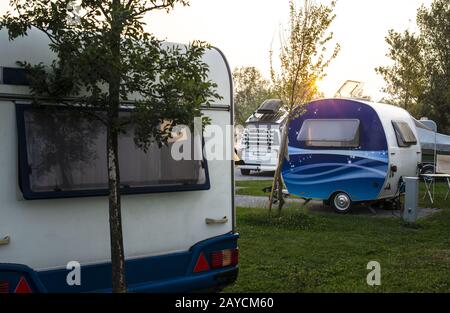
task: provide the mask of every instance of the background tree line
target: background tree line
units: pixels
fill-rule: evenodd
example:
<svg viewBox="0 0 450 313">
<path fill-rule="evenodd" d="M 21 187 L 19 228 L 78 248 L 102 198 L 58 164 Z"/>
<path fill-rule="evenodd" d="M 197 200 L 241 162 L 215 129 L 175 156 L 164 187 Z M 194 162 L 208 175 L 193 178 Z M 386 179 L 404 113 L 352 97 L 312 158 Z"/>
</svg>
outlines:
<svg viewBox="0 0 450 313">
<path fill-rule="evenodd" d="M 406 30 L 402 33 L 390 29 L 386 38 L 389 48 L 387 55 L 392 61 L 392 65 L 376 67 L 376 72 L 383 76 L 387 86 L 382 90 L 390 96 L 384 101 L 404 108 L 417 118 L 425 116 L 437 122 L 439 132 L 450 134 L 450 0 L 435 0 L 429 9 L 422 5 L 417 12 L 417 22 L 418 32 L 416 33 Z"/>
<path fill-rule="evenodd" d="M 274 96 L 271 90 L 269 81 L 263 77 L 263 76 L 258 68 L 249 66 L 250 67 L 240 67 L 233 70 L 234 93 L 235 113 L 235 123 L 243 126 L 247 119 L 262 103 L 264 101 Z"/>
</svg>

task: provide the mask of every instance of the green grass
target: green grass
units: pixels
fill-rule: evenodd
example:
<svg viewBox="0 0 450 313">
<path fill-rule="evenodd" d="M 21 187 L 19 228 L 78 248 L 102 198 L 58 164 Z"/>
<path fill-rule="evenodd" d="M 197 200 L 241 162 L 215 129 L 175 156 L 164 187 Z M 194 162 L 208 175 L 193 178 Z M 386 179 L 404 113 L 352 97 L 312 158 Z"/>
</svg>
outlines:
<svg viewBox="0 0 450 313">
<path fill-rule="evenodd" d="M 284 210 L 280 218 L 268 217 L 267 210 L 238 208 L 237 215 L 238 232 L 242 235 L 239 241 L 240 251 L 240 272 L 237 282 L 224 291 L 229 292 L 450 292 L 450 200 L 443 200 L 447 186 L 439 185 L 436 206 L 443 210 L 419 221 L 416 225 L 408 225 L 397 218 L 386 218 L 357 215 L 346 215 L 311 213 L 301 208 Z M 366 268 L 368 262 L 373 260 L 381 263 L 381 286 L 370 287 L 366 283 L 366 277 L 369 272 Z M 248 184 L 257 190 L 259 184 L 266 186 L 268 182 L 239 182 L 238 184 Z"/>
<path fill-rule="evenodd" d="M 272 180 L 257 180 L 253 181 L 249 180 L 247 181 L 236 181 L 236 187 L 238 187 L 236 190 L 236 194 L 240 195 L 261 196 L 268 196 L 268 193 L 264 193 L 262 190 L 263 188 L 272 186 Z"/>
</svg>

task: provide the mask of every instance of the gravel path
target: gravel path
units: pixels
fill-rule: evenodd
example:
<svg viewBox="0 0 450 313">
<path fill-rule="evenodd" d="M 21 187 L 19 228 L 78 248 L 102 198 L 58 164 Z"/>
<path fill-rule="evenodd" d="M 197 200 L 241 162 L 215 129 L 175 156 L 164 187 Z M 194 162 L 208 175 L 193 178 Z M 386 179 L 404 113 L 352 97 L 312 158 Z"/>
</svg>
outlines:
<svg viewBox="0 0 450 313">
<path fill-rule="evenodd" d="M 237 195 L 235 197 L 236 206 L 244 208 L 259 208 L 264 209 L 268 208 L 268 197 Z M 366 206 L 357 206 L 348 214 L 355 215 L 365 215 L 379 217 L 400 217 L 400 212 L 397 210 L 390 210 L 370 208 Z M 313 200 L 307 204 L 307 207 L 310 212 L 336 214 L 332 208 L 323 205 L 321 201 L 317 201 Z M 421 208 L 419 212 L 419 218 L 425 217 L 440 211 L 440 209 L 432 208 Z M 300 199 L 286 199 L 286 203 L 290 206 L 301 207 L 305 201 Z M 277 208 L 276 204 L 273 208 Z"/>
<path fill-rule="evenodd" d="M 240 207 L 253 208 L 267 208 L 268 206 L 269 201 L 268 200 L 268 196 L 266 197 L 254 196 L 236 195 L 235 198 L 236 206 Z M 295 199 L 285 199 L 287 203 L 297 203 L 300 205 L 305 202 L 303 201 L 305 200 Z"/>
</svg>

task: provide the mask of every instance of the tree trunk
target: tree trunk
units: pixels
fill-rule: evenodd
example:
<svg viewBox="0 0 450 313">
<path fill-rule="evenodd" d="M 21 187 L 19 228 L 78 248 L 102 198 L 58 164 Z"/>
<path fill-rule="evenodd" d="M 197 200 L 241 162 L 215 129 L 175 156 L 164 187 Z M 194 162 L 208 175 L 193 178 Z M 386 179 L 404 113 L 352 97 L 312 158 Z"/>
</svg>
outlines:
<svg viewBox="0 0 450 313">
<path fill-rule="evenodd" d="M 277 182 L 278 188 L 278 215 L 282 214 L 281 213 L 281 211 L 285 202 L 283 196 L 283 182 L 281 176 L 281 172 L 278 179 L 278 184 Z"/>
<path fill-rule="evenodd" d="M 123 26 L 120 16 L 120 12 L 121 5 L 119 0 L 113 0 L 111 17 L 112 15 L 110 39 L 110 48 L 112 56 L 111 73 L 109 81 L 109 93 L 108 122 L 107 145 L 109 196 L 109 212 L 111 251 L 112 275 L 112 290 L 116 293 L 123 293 L 127 291 L 126 287 L 125 270 L 125 261 L 123 241 L 121 212 L 120 177 L 118 146 L 119 123 L 121 70 L 121 58 L 120 49 Z"/>
<path fill-rule="evenodd" d="M 288 129 L 290 122 L 290 120 L 288 119 L 282 133 L 282 139 L 280 144 L 280 148 L 278 156 L 278 160 L 276 169 L 275 174 L 273 179 L 271 193 L 269 199 L 269 214 L 271 214 L 273 203 L 274 196 L 276 191 L 277 181 L 278 183 L 278 188 L 281 189 L 281 192 L 277 193 L 282 195 L 282 190 L 283 189 L 281 177 L 281 171 L 282 165 L 287 147 L 287 143 Z M 281 211 L 283 203 L 279 203 L 279 211 Z M 280 201 L 284 201 L 281 196 L 278 200 Z"/>
<path fill-rule="evenodd" d="M 109 215 L 110 229 L 111 251 L 112 275 L 112 288 L 113 292 L 122 293 L 126 292 L 125 267 L 125 262 L 123 241 L 121 209 L 120 178 L 119 158 L 118 149 L 118 139 L 119 109 L 120 105 L 119 100 L 118 84 L 110 84 L 111 106 L 108 113 L 107 153 L 108 165 L 109 204 Z"/>
<path fill-rule="evenodd" d="M 118 134 L 114 127 L 109 127 L 107 142 L 108 164 L 108 179 L 110 195 L 109 196 L 109 212 L 110 234 L 111 253 L 112 275 L 112 290 L 116 293 L 122 293 L 126 292 L 125 270 L 125 263 L 122 228 L 121 207 L 120 184 L 120 174 L 118 154 Z"/>
</svg>

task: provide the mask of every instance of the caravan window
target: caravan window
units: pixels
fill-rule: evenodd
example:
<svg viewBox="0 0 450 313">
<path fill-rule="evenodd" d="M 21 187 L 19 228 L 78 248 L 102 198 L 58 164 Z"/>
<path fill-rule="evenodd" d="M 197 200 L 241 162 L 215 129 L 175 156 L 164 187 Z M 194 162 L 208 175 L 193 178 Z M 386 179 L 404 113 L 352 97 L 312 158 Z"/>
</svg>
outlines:
<svg viewBox="0 0 450 313">
<path fill-rule="evenodd" d="M 309 120 L 305 120 L 298 135 L 297 140 L 304 142 L 306 146 L 311 147 L 359 147 L 359 129 L 360 121 L 356 119 L 311 119 Z"/>
<path fill-rule="evenodd" d="M 26 198 L 50 198 L 97 195 L 108 195 L 108 190 L 106 150 L 106 130 L 102 123 L 82 115 L 76 116 L 67 112 L 68 108 L 63 108 L 48 110 L 39 109 L 29 106 L 18 106 L 18 117 L 20 148 L 20 154 L 21 188 Z M 146 153 L 134 144 L 133 128 L 131 126 L 125 134 L 119 136 L 119 162 L 123 194 L 208 189 L 209 183 L 206 160 L 174 160 L 171 155 L 171 149 L 174 142 L 160 148 L 154 143 Z M 192 157 L 196 148 L 201 150 L 195 154 L 202 156 L 202 136 L 197 136 L 193 139 L 182 135 L 178 140 L 190 140 L 182 147 L 189 147 Z M 129 114 L 127 111 L 120 114 Z"/>
<path fill-rule="evenodd" d="M 20 68 L 0 67 L 0 84 L 11 85 L 20 85 L 27 86 L 30 84 L 29 80 L 27 76 L 27 72 L 24 68 Z"/>
<path fill-rule="evenodd" d="M 409 147 L 409 146 L 417 144 L 417 140 L 413 132 L 407 122 L 401 121 L 392 121 L 393 126 L 396 134 L 397 142 L 399 147 Z"/>
</svg>

